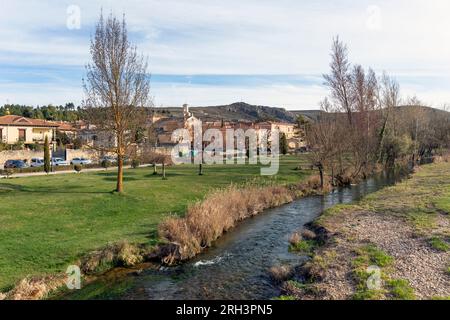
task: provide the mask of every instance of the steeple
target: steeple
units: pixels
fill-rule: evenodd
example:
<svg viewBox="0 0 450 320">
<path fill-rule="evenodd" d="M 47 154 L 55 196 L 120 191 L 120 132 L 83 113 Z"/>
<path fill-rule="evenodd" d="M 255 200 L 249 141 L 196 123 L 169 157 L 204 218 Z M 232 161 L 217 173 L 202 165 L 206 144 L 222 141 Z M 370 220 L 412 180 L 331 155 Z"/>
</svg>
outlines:
<svg viewBox="0 0 450 320">
<path fill-rule="evenodd" d="M 191 113 L 189 111 L 189 106 L 188 104 L 184 104 L 183 107 L 183 115 L 186 120 L 188 118 L 191 117 Z"/>
</svg>

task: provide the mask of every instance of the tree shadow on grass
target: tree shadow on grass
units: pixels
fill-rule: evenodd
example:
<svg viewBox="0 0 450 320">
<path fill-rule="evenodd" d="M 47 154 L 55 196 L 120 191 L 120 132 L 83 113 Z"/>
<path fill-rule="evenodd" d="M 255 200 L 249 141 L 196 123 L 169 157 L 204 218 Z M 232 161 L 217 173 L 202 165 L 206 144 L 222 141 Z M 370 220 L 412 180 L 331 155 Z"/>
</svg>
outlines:
<svg viewBox="0 0 450 320">
<path fill-rule="evenodd" d="M 6 183 L 1 183 L 0 186 L 0 194 L 7 193 L 14 191 L 23 191 L 23 189 L 24 189 L 22 185 L 18 185 Z"/>
<path fill-rule="evenodd" d="M 107 170 L 109 171 L 104 170 L 106 171 L 97 172 L 94 174 L 103 177 L 116 177 L 117 175 L 117 170 Z M 134 176 L 138 174 L 138 172 L 136 172 L 124 171 L 124 177 L 129 176 Z"/>
<path fill-rule="evenodd" d="M 142 180 L 142 179 L 137 178 L 133 177 L 124 176 L 123 179 L 124 182 L 126 182 Z M 116 177 L 106 177 L 102 179 L 105 181 L 114 182 L 118 181 Z"/>
<path fill-rule="evenodd" d="M 141 232 L 137 232 L 129 234 L 131 236 L 142 236 L 147 239 L 149 240 L 149 244 L 152 245 L 156 245 L 158 244 L 160 240 L 158 232 L 158 223 L 154 223 L 156 224 L 149 224 L 144 226 L 147 231 Z"/>
<path fill-rule="evenodd" d="M 162 179 L 162 174 L 163 173 L 159 172 L 155 175 L 154 176 L 153 172 L 148 174 L 143 176 L 143 177 L 148 179 L 149 178 L 157 178 Z M 181 176 L 188 177 L 189 175 L 179 173 L 167 172 L 166 173 L 166 177 L 168 178 L 172 177 Z"/>
<path fill-rule="evenodd" d="M 63 188 L 53 187 L 44 187 L 40 186 L 35 188 L 32 188 L 21 185 L 8 184 L 2 183 L 0 186 L 0 194 L 7 194 L 12 192 L 36 193 L 59 194 L 107 194 L 112 192 L 110 191 L 83 191 L 82 187 L 76 186 L 64 186 Z"/>
</svg>

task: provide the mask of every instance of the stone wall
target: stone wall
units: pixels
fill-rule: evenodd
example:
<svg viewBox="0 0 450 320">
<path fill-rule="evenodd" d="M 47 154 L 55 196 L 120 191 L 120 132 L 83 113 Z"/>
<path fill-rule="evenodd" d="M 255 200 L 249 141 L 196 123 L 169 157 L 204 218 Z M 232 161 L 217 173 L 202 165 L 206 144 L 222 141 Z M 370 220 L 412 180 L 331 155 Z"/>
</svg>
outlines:
<svg viewBox="0 0 450 320">
<path fill-rule="evenodd" d="M 4 163 L 8 160 L 27 160 L 27 163 L 30 164 L 32 158 L 43 158 L 44 156 L 44 152 L 42 151 L 36 152 L 38 151 L 20 150 L 10 150 L 6 151 L 1 151 L 0 154 L 0 168 L 3 169 Z"/>
<path fill-rule="evenodd" d="M 0 151 L 0 169 L 3 169 L 4 163 L 8 160 L 27 160 L 27 163 L 30 164 L 32 158 L 44 158 L 44 151 L 38 151 L 40 152 L 25 150 L 18 150 L 16 151 Z M 100 157 L 99 153 L 92 150 L 78 150 L 66 149 L 66 159 L 69 163 L 74 158 L 86 158 L 90 159 L 94 161 L 98 161 Z M 163 148 L 152 148 L 151 151 L 162 154 L 170 155 L 171 151 L 171 148 Z"/>
</svg>

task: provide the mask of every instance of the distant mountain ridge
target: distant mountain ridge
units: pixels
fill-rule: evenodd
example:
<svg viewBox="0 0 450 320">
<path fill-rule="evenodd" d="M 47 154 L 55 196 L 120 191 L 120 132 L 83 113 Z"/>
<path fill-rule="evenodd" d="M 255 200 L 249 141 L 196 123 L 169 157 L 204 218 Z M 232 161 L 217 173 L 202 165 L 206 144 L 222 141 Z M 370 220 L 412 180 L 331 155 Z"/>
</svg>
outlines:
<svg viewBox="0 0 450 320">
<path fill-rule="evenodd" d="M 294 123 L 299 115 L 302 115 L 311 120 L 316 120 L 321 111 L 317 110 L 297 111 L 289 111 L 285 109 L 258 105 L 252 105 L 242 102 L 238 102 L 228 105 L 197 107 L 191 107 L 190 109 L 195 116 L 205 121 L 215 121 L 219 120 L 230 121 L 249 121 L 254 122 L 269 121 Z M 158 110 L 163 110 L 174 116 L 182 116 L 182 108 L 158 108 Z"/>
<path fill-rule="evenodd" d="M 253 105 L 242 102 L 238 102 L 228 105 L 197 107 L 191 107 L 190 110 L 194 115 L 203 121 L 218 121 L 222 120 L 227 121 L 242 121 L 257 122 L 268 121 L 294 123 L 300 115 L 313 122 L 317 121 L 320 115 L 324 111 L 316 110 L 293 110 L 291 111 L 281 108 L 257 105 Z M 443 110 L 430 107 L 420 107 L 430 116 L 435 116 L 450 117 L 450 112 Z M 173 117 L 182 117 L 182 107 L 174 107 L 172 108 L 156 108 L 159 112 L 165 113 Z M 399 111 L 410 106 L 398 106 Z"/>
</svg>

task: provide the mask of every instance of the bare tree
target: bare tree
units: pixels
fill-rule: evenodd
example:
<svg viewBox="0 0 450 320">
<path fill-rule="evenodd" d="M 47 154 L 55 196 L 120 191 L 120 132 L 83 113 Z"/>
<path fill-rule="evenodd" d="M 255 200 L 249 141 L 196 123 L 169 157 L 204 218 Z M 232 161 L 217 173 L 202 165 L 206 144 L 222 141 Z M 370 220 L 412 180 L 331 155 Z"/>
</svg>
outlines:
<svg viewBox="0 0 450 320">
<path fill-rule="evenodd" d="M 136 134 L 145 124 L 146 117 L 145 108 L 147 106 L 150 87 L 149 78 L 147 74 L 147 60 L 137 53 L 136 47 L 131 45 L 128 39 L 125 17 L 121 21 L 111 14 L 106 20 L 101 15 L 97 25 L 95 35 L 91 42 L 91 49 L 92 62 L 86 66 L 87 75 L 83 83 L 86 98 L 84 102 L 86 110 L 86 121 L 97 131 L 101 141 L 97 142 L 95 148 L 105 153 L 113 153 L 117 155 L 118 164 L 117 185 L 116 192 L 123 192 L 123 169 L 124 159 L 131 146 L 136 143 Z"/>
<path fill-rule="evenodd" d="M 321 188 L 324 188 L 324 172 L 327 165 L 331 168 L 332 173 L 331 174 L 333 180 L 334 176 L 334 158 L 339 151 L 340 150 L 338 141 L 339 139 L 338 135 L 339 125 L 337 113 L 332 112 L 331 106 L 327 98 L 321 103 L 321 111 L 323 111 L 318 118 L 315 124 L 311 126 L 307 132 L 307 139 L 311 151 L 309 155 L 311 163 L 319 170 Z"/>
<path fill-rule="evenodd" d="M 383 121 L 379 136 L 378 147 L 378 160 L 381 161 L 382 155 L 382 147 L 386 134 L 390 127 L 393 135 L 395 136 L 396 123 L 395 118 L 395 107 L 400 106 L 400 87 L 397 81 L 396 81 L 384 73 L 382 77 L 381 85 L 380 100 L 382 108 L 383 116 Z"/>
<path fill-rule="evenodd" d="M 332 60 L 330 64 L 331 70 L 331 74 L 323 76 L 325 80 L 325 84 L 330 88 L 333 99 L 339 107 L 340 111 L 346 112 L 349 124 L 352 125 L 352 110 L 351 89 L 351 85 L 350 64 L 348 58 L 348 50 L 346 45 L 340 41 L 339 37 L 336 37 L 333 41 L 331 56 Z"/>
</svg>

